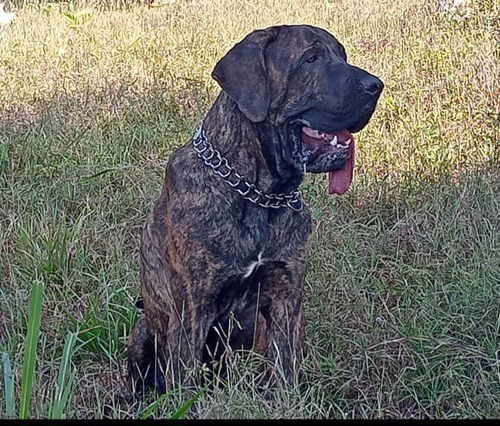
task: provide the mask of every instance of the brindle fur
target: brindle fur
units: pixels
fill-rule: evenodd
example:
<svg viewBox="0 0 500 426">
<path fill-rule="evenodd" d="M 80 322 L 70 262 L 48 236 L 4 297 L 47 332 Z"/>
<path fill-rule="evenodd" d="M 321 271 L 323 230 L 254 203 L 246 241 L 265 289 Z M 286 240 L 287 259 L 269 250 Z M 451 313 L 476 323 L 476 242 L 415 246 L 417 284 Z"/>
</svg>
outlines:
<svg viewBox="0 0 500 426">
<path fill-rule="evenodd" d="M 225 332 L 233 318 L 241 327 L 233 327 L 230 343 L 233 348 L 253 349 L 273 362 L 279 359 L 286 376 L 290 378 L 301 358 L 304 338 L 304 315 L 302 299 L 306 260 L 310 244 L 311 214 L 307 208 L 297 212 L 289 208 L 272 209 L 260 207 L 243 198 L 201 161 L 190 142 L 173 153 L 167 164 L 163 189 L 143 228 L 140 250 L 140 278 L 144 312 L 130 338 L 128 346 L 129 376 L 138 388 L 151 387 L 163 392 L 175 384 L 186 382 L 186 375 L 200 362 L 210 362 L 210 355 L 221 356 L 215 348 L 218 335 L 213 326 Z M 348 105 L 347 88 L 335 88 L 330 69 L 299 66 L 304 54 L 315 42 L 323 45 L 331 66 L 338 67 L 355 79 L 368 73 L 346 64 L 344 48 L 327 31 L 307 26 L 279 26 L 253 32 L 231 50 L 216 66 L 213 75 L 223 89 L 204 119 L 203 125 L 207 138 L 238 172 L 265 193 L 287 193 L 297 189 L 304 176 L 300 149 L 290 141 L 290 119 L 315 106 L 333 90 L 344 103 L 331 99 L 336 120 L 344 122 L 340 128 L 362 128 L 371 116 L 378 96 L 371 96 L 369 107 L 365 107 L 364 92 L 352 89 L 349 95 L 354 105 Z M 260 257 L 262 263 L 248 276 L 249 266 Z M 351 81 L 339 73 L 345 86 Z M 315 172 L 314 159 L 310 159 L 310 166 Z"/>
</svg>

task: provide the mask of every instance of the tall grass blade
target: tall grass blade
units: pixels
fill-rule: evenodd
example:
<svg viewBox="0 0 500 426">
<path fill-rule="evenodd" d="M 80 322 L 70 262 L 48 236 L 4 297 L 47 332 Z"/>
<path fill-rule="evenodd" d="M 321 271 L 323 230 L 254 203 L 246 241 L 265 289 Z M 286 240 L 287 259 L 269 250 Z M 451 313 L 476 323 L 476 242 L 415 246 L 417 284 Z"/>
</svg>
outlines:
<svg viewBox="0 0 500 426">
<path fill-rule="evenodd" d="M 139 418 L 145 420 L 143 419 L 148 419 L 161 403 L 173 393 L 173 391 L 169 391 L 161 396 L 153 402 L 140 413 Z"/>
<path fill-rule="evenodd" d="M 198 399 L 202 394 L 206 392 L 211 383 L 210 383 L 200 390 L 182 406 L 169 418 L 172 419 L 180 419 L 191 407 Z M 148 419 L 158 407 L 162 404 L 164 400 L 171 396 L 174 391 L 170 391 L 162 395 L 147 407 L 139 416 L 140 419 Z"/>
<path fill-rule="evenodd" d="M 71 369 L 71 362 L 74 352 L 74 348 L 76 340 L 76 334 L 68 332 L 65 343 L 59 369 L 56 394 L 50 412 L 50 419 L 61 419 L 65 418 L 65 412 L 73 386 L 76 373 L 75 371 Z"/>
<path fill-rule="evenodd" d="M 201 389 L 191 398 L 181 407 L 169 418 L 172 420 L 176 420 L 181 418 L 192 406 L 199 398 L 200 396 L 204 394 L 210 385 L 209 383 L 208 385 Z"/>
<path fill-rule="evenodd" d="M 6 418 L 14 418 L 15 414 L 14 386 L 14 382 L 13 377 L 12 370 L 8 353 L 2 351 L 2 359 L 4 379 L 5 402 L 5 406 Z"/>
<path fill-rule="evenodd" d="M 30 401 L 35 371 L 36 352 L 41 316 L 41 310 L 44 288 L 43 282 L 35 282 L 32 289 L 30 299 L 30 306 L 27 335 L 25 345 L 23 371 L 23 375 L 21 385 L 21 393 L 19 419 L 25 419 L 28 417 Z"/>
</svg>

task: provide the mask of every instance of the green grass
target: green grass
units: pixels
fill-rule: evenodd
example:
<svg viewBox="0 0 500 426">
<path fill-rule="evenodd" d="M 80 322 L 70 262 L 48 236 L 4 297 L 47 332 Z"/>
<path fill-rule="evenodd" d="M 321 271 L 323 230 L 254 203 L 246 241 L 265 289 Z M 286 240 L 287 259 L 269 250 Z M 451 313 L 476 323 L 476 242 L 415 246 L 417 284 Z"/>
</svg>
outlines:
<svg viewBox="0 0 500 426">
<path fill-rule="evenodd" d="M 21 416 L 19 401 L 26 397 L 22 383 L 32 284 L 44 282 L 40 329 L 36 345 L 30 395 L 21 409 L 31 417 L 98 418 L 186 417 L 191 418 L 492 418 L 500 416 L 500 86 L 500 6 L 493 0 L 474 1 L 458 14 L 438 12 L 436 3 L 419 0 L 365 2 L 360 0 L 232 1 L 176 0 L 157 7 L 104 8 L 96 2 L 16 4 L 17 19 L 0 31 L 0 350 L 1 354 L 0 418 Z M 263 396 L 256 385 L 255 360 L 235 357 L 225 388 L 189 395 L 177 391 L 161 399 L 129 400 L 123 386 L 126 340 L 138 317 L 132 305 L 138 293 L 138 245 L 141 226 L 161 187 L 165 162 L 173 150 L 187 141 L 219 90 L 209 74 L 218 59 L 250 30 L 280 23 L 309 23 L 329 29 L 345 45 L 351 62 L 381 77 L 386 86 L 373 120 L 357 137 L 356 181 L 344 197 L 328 197 L 325 176 L 309 176 L 301 189 L 316 219 L 306 281 L 307 352 L 300 383 L 290 389 L 277 389 L 275 399 Z"/>
<path fill-rule="evenodd" d="M 25 347 L 23 355 L 23 373 L 21 387 L 21 393 L 19 413 L 19 418 L 24 419 L 28 418 L 31 397 L 35 373 L 35 364 L 37 356 L 37 345 L 41 319 L 41 308 L 43 300 L 44 284 L 41 282 L 35 282 L 32 287 L 30 301 L 29 315 L 27 323 L 27 333 L 25 343 Z"/>
<path fill-rule="evenodd" d="M 67 333 L 58 374 L 56 390 L 52 400 L 52 405 L 49 416 L 52 419 L 61 419 L 65 418 L 66 408 L 74 394 L 73 389 L 76 373 L 74 369 L 71 365 L 72 357 L 75 352 L 75 348 L 76 334 L 69 332 Z"/>
<path fill-rule="evenodd" d="M 4 381 L 4 393 L 5 413 L 5 417 L 9 419 L 14 418 L 15 414 L 14 387 L 14 384 L 12 374 L 12 368 L 10 362 L 10 358 L 8 354 L 2 351 L 2 361 Z"/>
</svg>

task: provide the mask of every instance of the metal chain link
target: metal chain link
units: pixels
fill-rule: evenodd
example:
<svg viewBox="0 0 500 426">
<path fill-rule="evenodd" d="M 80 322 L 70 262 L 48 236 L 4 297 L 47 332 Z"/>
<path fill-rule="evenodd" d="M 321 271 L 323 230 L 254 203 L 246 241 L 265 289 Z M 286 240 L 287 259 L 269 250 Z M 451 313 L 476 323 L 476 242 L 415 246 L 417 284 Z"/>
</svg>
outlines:
<svg viewBox="0 0 500 426">
<path fill-rule="evenodd" d="M 212 146 L 212 145 L 207 139 L 204 130 L 200 127 L 196 136 L 193 140 L 193 147 L 199 158 L 229 185 L 245 199 L 255 204 L 265 208 L 269 208 L 278 209 L 283 207 L 287 207 L 295 211 L 301 211 L 303 208 L 303 202 L 299 191 L 294 191 L 288 194 L 266 194 L 259 190 L 254 184 L 250 183 L 242 176 L 237 173 L 234 168 L 229 165 L 227 159 L 221 156 L 220 152 Z"/>
</svg>

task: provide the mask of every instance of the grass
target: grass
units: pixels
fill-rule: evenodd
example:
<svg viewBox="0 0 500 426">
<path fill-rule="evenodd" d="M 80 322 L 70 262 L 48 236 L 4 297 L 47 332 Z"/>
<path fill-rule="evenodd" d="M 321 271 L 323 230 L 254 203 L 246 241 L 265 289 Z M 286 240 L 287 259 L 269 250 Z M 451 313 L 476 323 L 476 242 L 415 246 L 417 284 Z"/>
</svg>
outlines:
<svg viewBox="0 0 500 426">
<path fill-rule="evenodd" d="M 19 413 L 19 418 L 24 419 L 28 418 L 32 390 L 35 373 L 35 364 L 37 356 L 37 347 L 41 318 L 41 309 L 43 298 L 44 284 L 40 282 L 34 282 L 31 292 L 29 314 L 27 325 L 27 333 L 25 343 L 25 348 L 23 356 L 24 360 L 23 365 L 23 373 L 21 387 L 21 393 Z M 8 394 L 7 390 L 5 393 Z"/>
<path fill-rule="evenodd" d="M 2 353 L 0 418 L 20 416 L 17 402 L 24 392 L 21 383 L 32 283 L 45 283 L 29 411 L 29 417 L 125 418 L 182 416 L 190 418 L 492 418 L 500 416 L 500 86 L 500 6 L 493 0 L 474 1 L 459 13 L 438 12 L 437 1 L 286 0 L 230 1 L 176 0 L 157 7 L 103 7 L 97 2 L 44 3 L 12 2 L 19 17 L 0 31 L 0 348 Z M 165 161 L 173 150 L 188 140 L 219 89 L 209 75 L 216 61 L 250 30 L 280 23 L 309 23 L 329 29 L 346 47 L 351 62 L 380 76 L 387 85 L 370 125 L 357 136 L 358 156 L 354 185 L 344 197 L 327 197 L 325 176 L 309 176 L 301 189 L 316 218 L 306 284 L 307 348 L 300 385 L 288 390 L 276 390 L 276 398 L 265 398 L 256 390 L 251 360 L 236 358 L 226 387 L 210 393 L 200 391 L 195 402 L 178 392 L 160 400 L 130 401 L 122 395 L 126 338 L 138 317 L 132 305 L 138 293 L 138 243 L 141 226 L 161 186 Z"/>
</svg>

